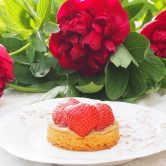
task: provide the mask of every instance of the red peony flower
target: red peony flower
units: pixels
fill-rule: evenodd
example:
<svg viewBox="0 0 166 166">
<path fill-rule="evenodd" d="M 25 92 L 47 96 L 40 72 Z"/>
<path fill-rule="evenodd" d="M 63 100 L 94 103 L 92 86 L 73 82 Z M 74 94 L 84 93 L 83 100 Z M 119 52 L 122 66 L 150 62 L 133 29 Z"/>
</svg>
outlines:
<svg viewBox="0 0 166 166">
<path fill-rule="evenodd" d="M 2 96 L 4 89 L 6 85 L 9 81 L 10 80 L 14 78 L 13 71 L 13 62 L 9 55 L 8 54 L 7 50 L 1 45 L 0 46 L 0 97 Z"/>
<path fill-rule="evenodd" d="M 145 35 L 150 41 L 151 43 L 151 48 L 155 53 L 157 56 L 161 57 L 166 58 L 166 10 L 162 12 L 155 18 L 155 20 L 145 25 L 141 31 L 141 34 Z"/>
<path fill-rule="evenodd" d="M 78 72 L 84 75 L 90 76 L 95 74 L 102 70 L 108 61 L 110 55 L 116 51 L 116 47 L 122 43 L 129 32 L 130 28 L 127 14 L 120 4 L 119 0 L 67 0 L 61 7 L 57 15 L 57 20 L 60 27 L 60 31 L 51 35 L 50 40 L 49 46 L 52 53 L 59 61 L 60 65 L 64 68 L 73 70 Z"/>
</svg>

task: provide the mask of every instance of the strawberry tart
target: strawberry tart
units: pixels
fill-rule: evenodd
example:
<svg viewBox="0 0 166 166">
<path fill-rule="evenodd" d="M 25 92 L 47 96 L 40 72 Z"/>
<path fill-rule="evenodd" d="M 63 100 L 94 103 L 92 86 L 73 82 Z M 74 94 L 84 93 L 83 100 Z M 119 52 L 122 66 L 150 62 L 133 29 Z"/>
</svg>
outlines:
<svg viewBox="0 0 166 166">
<path fill-rule="evenodd" d="M 52 120 L 48 126 L 47 138 L 50 143 L 54 145 L 68 150 L 83 151 L 94 151 L 106 149 L 110 148 L 117 144 L 120 137 L 119 134 L 119 128 L 118 123 L 115 119 L 112 110 L 110 106 L 106 104 L 99 103 L 92 105 L 86 103 L 82 103 L 75 99 L 70 99 L 63 103 L 57 105 L 55 109 L 52 114 Z"/>
</svg>

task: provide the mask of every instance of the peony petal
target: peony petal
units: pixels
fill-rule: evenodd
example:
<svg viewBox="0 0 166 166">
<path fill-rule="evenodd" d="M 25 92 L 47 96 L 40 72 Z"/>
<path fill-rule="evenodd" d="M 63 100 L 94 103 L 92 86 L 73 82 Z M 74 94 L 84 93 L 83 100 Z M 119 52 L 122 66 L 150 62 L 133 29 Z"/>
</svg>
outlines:
<svg viewBox="0 0 166 166">
<path fill-rule="evenodd" d="M 9 55 L 6 49 L 3 45 L 0 44 L 0 57 L 4 59 L 9 62 L 13 63 L 13 61 L 11 57 Z"/>
<path fill-rule="evenodd" d="M 14 69 L 13 68 L 13 61 L 12 59 L 9 55 L 5 47 L 1 45 L 0 46 L 0 98 L 3 94 L 3 92 L 6 85 L 10 80 L 14 79 L 14 75 L 13 73 Z"/>
<path fill-rule="evenodd" d="M 82 68 L 84 61 L 85 60 L 79 61 L 81 60 L 77 61 L 72 61 L 70 57 L 70 55 L 68 55 L 64 54 L 64 56 L 63 54 L 59 60 L 60 65 L 64 68 L 67 69 L 78 71 Z"/>
<path fill-rule="evenodd" d="M 79 42 L 78 35 L 76 34 L 71 34 L 69 37 L 70 42 L 73 44 L 77 44 Z"/>
<path fill-rule="evenodd" d="M 163 52 L 163 55 L 166 59 L 166 48 Z"/>
<path fill-rule="evenodd" d="M 154 21 L 153 21 L 145 25 L 142 29 L 140 33 L 144 35 L 145 36 L 150 40 L 152 39 L 152 36 L 155 31 L 162 31 L 162 30 L 166 31 L 166 22 L 156 20 Z"/>
<path fill-rule="evenodd" d="M 71 60 L 75 60 L 79 59 L 84 56 L 85 56 L 85 53 L 83 48 L 81 48 L 81 45 L 80 47 L 77 43 L 76 45 L 73 45 L 73 47 L 70 52 Z"/>
<path fill-rule="evenodd" d="M 158 20 L 166 22 L 166 10 L 162 11 L 155 19 L 156 20 Z"/>
<path fill-rule="evenodd" d="M 84 1 L 80 0 L 67 0 L 67 1 L 63 3 L 63 4 L 60 8 L 57 14 L 57 20 L 59 24 L 63 18 L 64 17 L 69 15 L 74 12 L 80 11 L 85 8 L 86 8 Z"/>
<path fill-rule="evenodd" d="M 107 49 L 111 52 L 115 52 L 116 51 L 116 47 L 114 43 L 111 41 L 109 40 L 105 42 L 105 45 Z"/>
<path fill-rule="evenodd" d="M 128 15 L 126 11 L 124 10 L 119 1 L 120 0 L 84 0 L 89 4 L 86 6 L 93 6 L 93 9 L 95 13 L 104 13 L 104 12 L 108 13 L 108 16 L 112 17 L 112 21 L 110 21 L 114 24 L 112 26 L 116 27 L 114 28 L 112 28 L 112 32 L 113 36 L 111 37 L 115 40 L 113 42 L 118 45 L 119 44 L 121 44 L 130 31 L 130 27 L 128 19 Z"/>
<path fill-rule="evenodd" d="M 153 34 L 152 37 L 152 41 L 159 42 L 166 42 L 166 31 L 160 31 L 156 30 Z"/>
<path fill-rule="evenodd" d="M 159 49 L 157 44 L 153 43 L 151 43 L 150 47 L 153 51 L 157 52 L 155 51 L 159 51 L 157 50 Z"/>
<path fill-rule="evenodd" d="M 93 23 L 92 26 L 94 30 L 98 33 L 102 34 L 103 33 L 103 29 L 99 24 L 95 23 Z"/>
<path fill-rule="evenodd" d="M 115 43 L 113 44 L 118 45 L 122 43 L 123 42 L 130 31 L 130 26 L 128 20 L 123 20 L 121 17 L 117 16 L 112 16 L 110 23 L 111 24 L 110 29 L 110 39 Z"/>
<path fill-rule="evenodd" d="M 88 35 L 83 38 L 81 42 L 82 42 L 82 45 L 86 45 L 86 44 L 90 46 L 93 50 L 98 50 L 101 46 L 102 36 L 96 32 L 94 31 L 92 31 L 92 32 L 88 34 Z"/>
<path fill-rule="evenodd" d="M 13 68 L 13 61 L 11 57 L 9 55 L 5 47 L 0 44 L 0 62 L 1 62 L 0 66 L 0 70 L 4 73 L 6 74 L 4 75 L 7 79 L 8 80 L 14 79 Z"/>
<path fill-rule="evenodd" d="M 120 2 L 118 1 L 120 0 L 84 0 L 87 5 L 88 6 L 93 7 L 94 12 L 96 12 L 96 13 L 105 11 L 109 13 L 112 13 L 113 16 L 114 14 L 118 16 L 118 15 L 122 17 L 128 18 L 127 15 L 127 13 L 123 8 Z"/>
<path fill-rule="evenodd" d="M 60 38 L 62 34 L 59 32 L 57 33 L 52 33 L 49 40 L 49 48 L 51 52 L 54 56 L 54 57 L 58 57 L 58 50 L 60 43 Z"/>
<path fill-rule="evenodd" d="M 101 50 L 97 51 L 92 51 L 90 52 L 88 57 L 86 61 L 86 63 L 84 63 L 84 65 L 79 72 L 83 75 L 87 76 L 91 76 L 100 72 L 104 69 L 105 64 L 108 62 L 109 56 L 110 56 L 108 51 L 106 50 Z"/>
<path fill-rule="evenodd" d="M 166 43 L 159 43 L 158 46 L 159 49 L 166 49 Z"/>
<path fill-rule="evenodd" d="M 154 53 L 156 54 L 156 55 L 163 58 L 166 58 L 166 50 L 160 50 Z"/>
<path fill-rule="evenodd" d="M 7 81 L 0 77 L 0 98 L 3 94 L 3 92 L 5 88 L 6 84 Z"/>
</svg>

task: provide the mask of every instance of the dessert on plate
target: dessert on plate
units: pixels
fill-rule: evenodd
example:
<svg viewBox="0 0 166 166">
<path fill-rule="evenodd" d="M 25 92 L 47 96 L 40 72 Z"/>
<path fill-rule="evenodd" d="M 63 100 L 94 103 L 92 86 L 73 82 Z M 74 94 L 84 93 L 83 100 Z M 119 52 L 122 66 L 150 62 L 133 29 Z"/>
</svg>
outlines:
<svg viewBox="0 0 166 166">
<path fill-rule="evenodd" d="M 85 103 L 80 102 L 77 100 L 72 98 L 67 101 L 63 103 L 59 103 L 55 108 L 52 114 L 52 121 L 48 125 L 47 138 L 50 143 L 54 145 L 68 150 L 83 151 L 94 151 L 106 149 L 110 148 L 117 144 L 120 137 L 119 133 L 119 129 L 118 122 L 116 121 L 111 108 L 108 104 L 99 103 L 92 105 Z"/>
</svg>

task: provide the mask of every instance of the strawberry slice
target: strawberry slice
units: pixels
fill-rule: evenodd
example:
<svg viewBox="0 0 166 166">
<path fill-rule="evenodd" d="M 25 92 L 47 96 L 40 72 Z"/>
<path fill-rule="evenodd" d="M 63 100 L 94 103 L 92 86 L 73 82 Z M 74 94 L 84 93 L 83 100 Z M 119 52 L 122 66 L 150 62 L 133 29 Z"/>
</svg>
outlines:
<svg viewBox="0 0 166 166">
<path fill-rule="evenodd" d="M 68 102 L 62 103 L 56 106 L 52 114 L 52 118 L 55 124 L 59 126 L 60 127 L 66 127 L 67 125 L 67 121 L 66 123 L 67 117 L 67 113 L 66 108 L 71 105 L 75 105 L 79 103 L 79 101 L 75 99 L 72 98 L 67 101 Z"/>
<path fill-rule="evenodd" d="M 68 107 L 67 121 L 67 126 L 78 135 L 82 137 L 84 137 L 88 135 L 96 126 L 97 120 L 97 111 L 95 107 L 88 104 L 85 104 L 82 103 L 75 105 L 71 107 Z"/>
<path fill-rule="evenodd" d="M 114 123 L 114 116 L 112 110 L 110 106 L 106 104 L 101 104 L 99 103 L 95 105 L 97 110 L 97 120 L 96 131 L 101 131 L 105 129 L 107 127 Z"/>
</svg>

